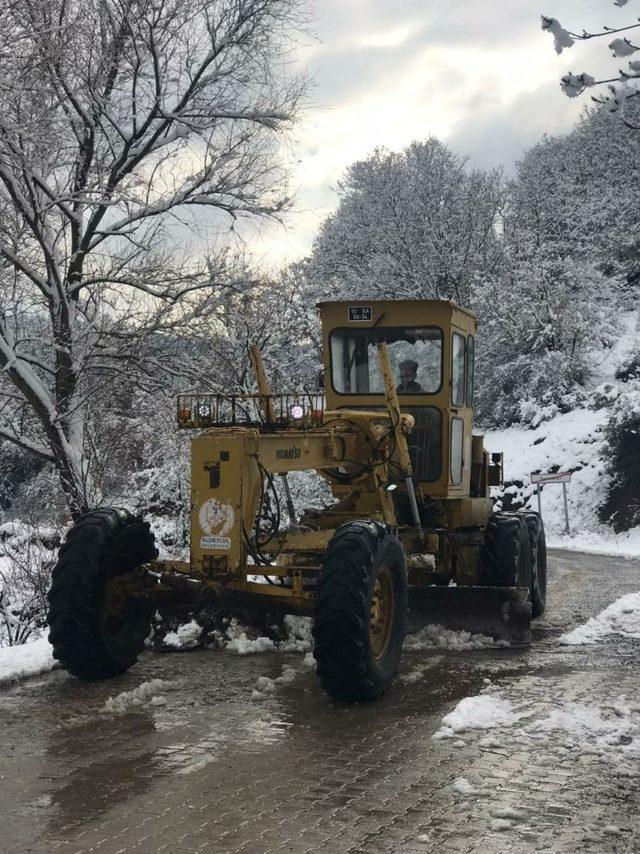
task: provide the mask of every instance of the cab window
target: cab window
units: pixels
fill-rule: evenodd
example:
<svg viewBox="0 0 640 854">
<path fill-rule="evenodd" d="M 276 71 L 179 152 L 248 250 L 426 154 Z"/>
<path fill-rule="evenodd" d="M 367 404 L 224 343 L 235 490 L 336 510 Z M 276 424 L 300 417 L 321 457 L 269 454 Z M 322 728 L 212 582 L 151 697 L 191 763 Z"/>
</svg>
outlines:
<svg viewBox="0 0 640 854">
<path fill-rule="evenodd" d="M 452 485 L 460 485 L 462 481 L 463 465 L 463 420 L 459 418 L 454 418 L 451 420 L 450 443 L 450 477 Z"/>
<path fill-rule="evenodd" d="M 452 344 L 452 370 L 451 393 L 451 401 L 453 406 L 463 406 L 465 401 L 465 337 L 458 333 L 454 333 Z"/>
<path fill-rule="evenodd" d="M 442 372 L 443 334 L 438 327 L 388 328 L 360 329 L 350 328 L 334 329 L 330 335 L 331 373 L 334 390 L 340 394 L 376 394 L 384 392 L 384 384 L 380 368 L 377 346 L 379 342 L 387 342 L 391 367 L 399 396 L 410 395 L 435 394 L 442 386 Z"/>
<path fill-rule="evenodd" d="M 474 398 L 474 352 L 475 344 L 473 336 L 469 336 L 467 340 L 467 375 L 466 398 L 466 404 L 469 408 L 473 406 Z"/>
</svg>

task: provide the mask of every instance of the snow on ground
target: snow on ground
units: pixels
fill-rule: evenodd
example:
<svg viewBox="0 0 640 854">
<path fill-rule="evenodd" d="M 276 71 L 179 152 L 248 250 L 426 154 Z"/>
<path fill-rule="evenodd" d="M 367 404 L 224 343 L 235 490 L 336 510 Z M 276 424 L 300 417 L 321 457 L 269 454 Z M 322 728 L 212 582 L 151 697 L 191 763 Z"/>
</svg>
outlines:
<svg viewBox="0 0 640 854">
<path fill-rule="evenodd" d="M 306 617 L 291 615 L 284 616 L 284 624 L 288 635 L 287 639 L 279 644 L 279 650 L 289 652 L 302 652 L 306 653 L 311 651 L 313 646 L 312 627 L 312 618 Z"/>
<path fill-rule="evenodd" d="M 136 688 L 109 698 L 100 710 L 100 714 L 117 716 L 127 714 L 133 710 L 143 708 L 149 705 L 162 705 L 166 702 L 165 693 L 177 687 L 177 683 L 159 679 L 154 679 L 142 683 Z"/>
<path fill-rule="evenodd" d="M 49 671 L 58 666 L 58 662 L 53 658 L 51 646 L 46 636 L 22 645 L 7 647 L 0 647 L 0 684 L 8 683 Z"/>
<path fill-rule="evenodd" d="M 531 706 L 521 702 L 516 706 L 513 701 L 490 689 L 494 692 L 465 698 L 448 714 L 442 720 L 441 728 L 431 737 L 437 740 L 459 738 L 462 733 L 467 737 L 477 736 L 476 730 L 494 730 L 494 735 L 478 739 L 478 746 L 490 749 L 518 750 L 519 745 L 530 750 L 535 745 L 538 750 L 554 754 L 558 750 L 576 756 L 595 757 L 600 761 L 608 761 L 621 775 L 635 775 L 640 757 L 640 704 L 623 696 L 618 697 L 605 704 L 570 702 L 560 702 L 545 715 L 540 716 L 539 703 Z M 453 783 L 455 790 L 464 796 L 465 778 L 460 778 Z M 494 818 L 510 821 L 518 816 L 494 811 Z"/>
<path fill-rule="evenodd" d="M 510 645 L 505 641 L 495 641 L 492 637 L 480 634 L 472 634 L 466 631 L 456 631 L 447 629 L 437 623 L 425 627 L 415 634 L 407 635 L 402 648 L 406 651 L 419 651 L 432 649 L 465 650 L 470 650 L 486 648 L 493 648 Z"/>
<path fill-rule="evenodd" d="M 509 701 L 498 695 L 482 694 L 465 698 L 458 703 L 454 710 L 443 718 L 441 728 L 434 734 L 433 739 L 440 739 L 455 738 L 461 733 L 473 730 L 508 726 L 517 722 L 524 714 L 515 709 Z"/>
<path fill-rule="evenodd" d="M 244 655 L 278 651 L 280 652 L 309 653 L 313 647 L 311 618 L 292 615 L 286 615 L 283 620 L 286 636 L 283 640 L 275 640 L 266 636 L 252 636 L 251 631 L 235 618 L 230 620 L 224 629 L 215 631 L 215 646 L 240 655 Z M 177 650 L 193 649 L 201 642 L 203 629 L 194 619 L 164 636 L 163 643 Z"/>
<path fill-rule="evenodd" d="M 532 472 L 549 472 L 557 469 L 574 471 L 571 483 L 567 486 L 571 537 L 565 533 L 563 490 L 561 484 L 547 484 L 542 491 L 542 512 L 549 546 L 587 552 L 633 556 L 640 553 L 640 528 L 618 535 L 598 521 L 598 508 L 604 499 L 606 486 L 605 464 L 603 460 L 604 430 L 609 412 L 607 406 L 596 410 L 580 408 L 568 413 L 560 414 L 532 429 L 520 426 L 488 431 L 485 436 L 485 444 L 489 451 L 503 451 L 506 482 L 518 481 L 523 485 L 513 484 L 504 491 L 514 497 L 526 498 L 530 509 L 537 509 L 537 498 L 530 477 Z"/>
<path fill-rule="evenodd" d="M 476 795 L 477 791 L 473 785 L 464 777 L 458 777 L 453 784 L 453 788 L 455 792 L 465 798 L 470 798 Z"/>
<path fill-rule="evenodd" d="M 175 631 L 167 633 L 163 639 L 164 644 L 175 649 L 181 649 L 183 650 L 192 649 L 198 646 L 202 634 L 203 628 L 194 620 L 182 625 Z"/>
<path fill-rule="evenodd" d="M 525 498 L 530 509 L 537 509 L 537 498 L 530 479 L 531 472 L 550 472 L 556 470 L 570 470 L 574 472 L 568 491 L 568 497 L 571 537 L 565 533 L 563 490 L 561 484 L 547 484 L 542 491 L 542 511 L 547 533 L 547 544 L 553 547 L 595 553 L 631 556 L 640 555 L 640 527 L 618 535 L 598 521 L 598 508 L 605 498 L 607 479 L 603 458 L 604 442 L 604 429 L 610 413 L 610 405 L 625 386 L 616 377 L 616 372 L 638 348 L 640 313 L 636 310 L 621 313 L 619 319 L 620 333 L 613 347 L 603 354 L 594 354 L 590 380 L 586 389 L 593 409 L 585 405 L 541 423 L 533 429 L 522 426 L 486 431 L 485 446 L 491 451 L 504 451 L 505 480 L 513 484 L 505 490 L 515 498 Z"/>
<path fill-rule="evenodd" d="M 282 666 L 282 671 L 280 676 L 273 679 L 266 676 L 262 676 L 258 678 L 252 691 L 251 699 L 255 701 L 261 701 L 267 699 L 274 694 L 279 686 L 290 683 L 296 678 L 297 670 L 293 667 L 286 664 Z"/>
<path fill-rule="evenodd" d="M 276 651 L 276 646 L 274 641 L 267 637 L 249 638 L 245 631 L 239 631 L 237 635 L 228 640 L 225 647 L 228 651 L 237 653 L 239 655 L 245 655 L 271 651 Z"/>
<path fill-rule="evenodd" d="M 637 310 L 619 312 L 617 319 L 617 327 L 618 333 L 613 346 L 608 350 L 603 352 L 592 364 L 589 385 L 589 389 L 595 389 L 605 383 L 615 381 L 615 373 L 637 349 L 640 332 L 638 328 L 640 316 Z"/>
<path fill-rule="evenodd" d="M 610 635 L 619 635 L 629 637 L 640 638 L 640 593 L 632 593 L 624 596 L 615 601 L 595 617 L 560 637 L 560 643 L 567 645 L 586 645 L 595 643 Z"/>
</svg>

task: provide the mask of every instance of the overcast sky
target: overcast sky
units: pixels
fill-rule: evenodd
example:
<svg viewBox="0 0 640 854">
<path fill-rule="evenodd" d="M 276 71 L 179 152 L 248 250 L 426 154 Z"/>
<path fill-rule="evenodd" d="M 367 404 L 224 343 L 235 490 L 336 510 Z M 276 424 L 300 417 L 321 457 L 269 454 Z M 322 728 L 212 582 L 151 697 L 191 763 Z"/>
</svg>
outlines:
<svg viewBox="0 0 640 854">
<path fill-rule="evenodd" d="M 298 51 L 298 60 L 314 79 L 309 106 L 298 129 L 293 185 L 297 195 L 296 209 L 286 229 L 270 228 L 251 242 L 269 265 L 299 258 L 307 252 L 318 225 L 338 202 L 334 187 L 350 162 L 367 156 L 377 144 L 398 150 L 413 140 L 435 135 L 476 165 L 512 167 L 524 150 L 546 133 L 563 133 L 571 127 L 587 99 L 569 99 L 559 90 L 558 79 L 570 69 L 575 73 L 611 71 L 606 38 L 578 44 L 558 57 L 554 51 L 552 36 L 540 30 L 540 13 L 558 18 L 563 26 L 578 30 L 620 25 L 638 16 L 637 0 L 631 0 L 623 10 L 613 6 L 613 0 L 318 0 L 310 9 L 312 37 L 306 38 Z"/>
</svg>

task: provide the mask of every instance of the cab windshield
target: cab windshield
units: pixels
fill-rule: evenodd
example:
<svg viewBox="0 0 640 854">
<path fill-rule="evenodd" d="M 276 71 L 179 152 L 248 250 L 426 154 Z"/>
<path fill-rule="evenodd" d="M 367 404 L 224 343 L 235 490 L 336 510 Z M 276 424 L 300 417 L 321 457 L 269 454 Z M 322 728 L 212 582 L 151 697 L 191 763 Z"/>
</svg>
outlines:
<svg viewBox="0 0 640 854">
<path fill-rule="evenodd" d="M 330 335 L 331 366 L 333 386 L 338 394 L 375 394 L 384 392 L 384 384 L 379 364 L 377 344 L 384 340 L 388 346 L 391 367 L 399 395 L 433 394 L 439 391 L 442 381 L 442 360 L 443 338 L 442 331 L 436 327 L 420 327 L 416 328 L 401 328 L 335 329 Z"/>
</svg>

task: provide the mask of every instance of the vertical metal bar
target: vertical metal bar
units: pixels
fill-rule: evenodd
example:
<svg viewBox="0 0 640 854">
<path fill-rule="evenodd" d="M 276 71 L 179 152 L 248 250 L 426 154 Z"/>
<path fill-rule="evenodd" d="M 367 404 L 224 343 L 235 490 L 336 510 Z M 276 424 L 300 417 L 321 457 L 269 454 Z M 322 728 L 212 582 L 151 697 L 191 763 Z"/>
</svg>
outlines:
<svg viewBox="0 0 640 854">
<path fill-rule="evenodd" d="M 542 517 L 542 507 L 541 500 L 542 488 L 542 484 L 538 482 L 537 487 L 537 496 L 538 512 L 540 517 Z"/>
<path fill-rule="evenodd" d="M 290 487 L 286 473 L 279 474 L 284 487 L 287 508 L 290 519 L 290 526 L 296 526 L 296 518 L 295 509 L 292 498 Z"/>
<path fill-rule="evenodd" d="M 417 542 L 421 544 L 425 541 L 416 499 L 413 472 L 406 436 L 403 429 L 400 409 L 396 387 L 391 368 L 388 350 L 386 342 L 379 342 L 377 346 L 380 367 L 384 383 L 387 408 L 392 431 L 394 432 L 396 441 L 396 450 L 404 477 L 412 513 L 414 528 Z"/>
<path fill-rule="evenodd" d="M 569 520 L 568 501 L 567 494 L 567 484 L 563 481 L 562 485 L 563 489 L 564 509 L 565 514 L 566 534 L 571 535 L 570 525 Z"/>
<path fill-rule="evenodd" d="M 275 421 L 275 412 L 271 388 L 267 378 L 261 353 L 259 346 L 254 344 L 250 348 L 249 353 L 259 392 L 262 398 L 261 403 L 267 424 L 273 424 Z"/>
</svg>

